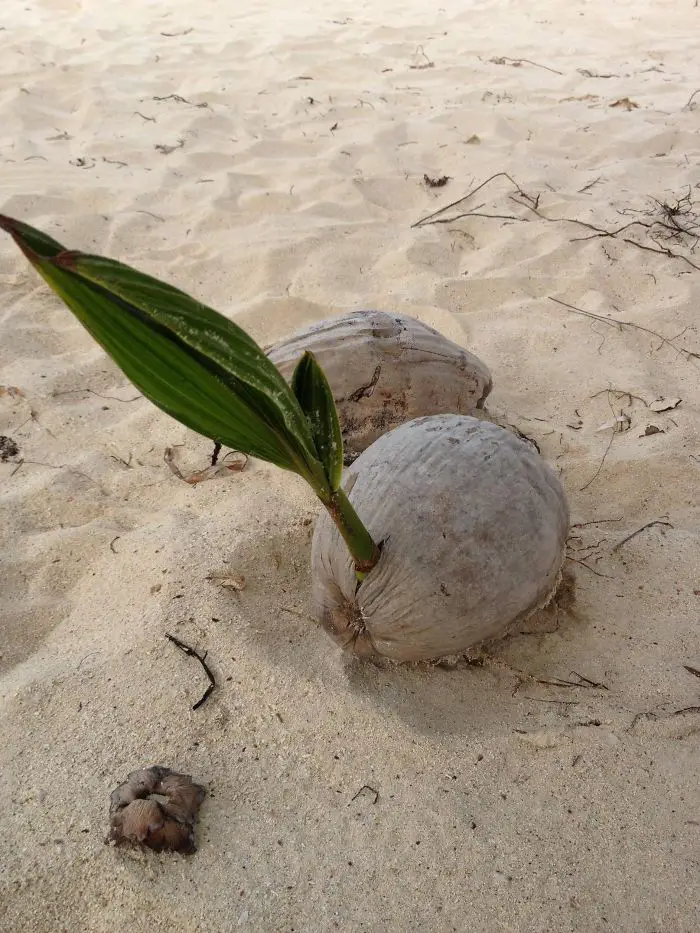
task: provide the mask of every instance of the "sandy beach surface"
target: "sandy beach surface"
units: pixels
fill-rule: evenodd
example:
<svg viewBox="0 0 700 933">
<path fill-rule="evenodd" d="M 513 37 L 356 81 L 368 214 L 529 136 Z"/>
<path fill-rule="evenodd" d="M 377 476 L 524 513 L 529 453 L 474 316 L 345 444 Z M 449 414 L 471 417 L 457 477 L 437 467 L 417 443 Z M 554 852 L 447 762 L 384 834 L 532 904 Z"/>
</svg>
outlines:
<svg viewBox="0 0 700 933">
<path fill-rule="evenodd" d="M 494 372 L 490 412 L 530 436 L 560 473 L 573 509 L 568 565 L 576 580 L 576 604 L 554 631 L 509 636 L 478 665 L 383 669 L 352 663 L 308 618 L 310 540 L 318 505 L 299 479 L 258 462 L 192 487 L 163 463 L 169 446 L 184 473 L 207 466 L 212 446 L 144 401 L 4 236 L 0 243 L 0 432 L 5 438 L 0 469 L 0 929 L 5 933 L 141 931 L 289 933 L 475 931 L 688 933 L 699 928 L 700 538 L 700 248 L 700 10 L 695 0 L 359 2 L 264 0 L 243 8 L 216 0 L 3 0 L 0 10 L 0 210 L 39 226 L 66 245 L 118 258 L 178 285 L 236 320 L 264 345 L 343 310 L 372 306 L 416 316 L 477 353 Z M 188 773 L 207 788 L 193 857 L 105 846 L 110 791 L 132 770 L 154 762 Z M 202 708 L 191 710 L 207 684 L 202 669 L 164 638 L 167 631 L 207 655 L 218 686 Z M 415 224 L 492 178 L 484 187 L 433 223 Z M 240 592 L 216 581 L 246 578 Z"/>
</svg>

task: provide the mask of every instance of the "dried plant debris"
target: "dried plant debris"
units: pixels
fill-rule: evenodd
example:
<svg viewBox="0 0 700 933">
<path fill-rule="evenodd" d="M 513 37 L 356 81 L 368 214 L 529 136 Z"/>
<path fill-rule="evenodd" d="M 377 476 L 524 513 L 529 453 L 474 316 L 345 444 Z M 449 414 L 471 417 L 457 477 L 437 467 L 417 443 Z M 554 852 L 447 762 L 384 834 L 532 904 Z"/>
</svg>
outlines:
<svg viewBox="0 0 700 933">
<path fill-rule="evenodd" d="M 649 408 L 656 413 L 660 413 L 672 410 L 676 408 L 681 404 L 682 400 L 681 398 L 659 398 L 649 404 Z"/>
<path fill-rule="evenodd" d="M 167 447 L 164 452 L 164 461 L 172 473 L 178 478 L 191 485 L 196 485 L 203 481 L 232 473 L 241 472 L 246 466 L 248 462 L 248 456 L 238 451 L 231 451 L 218 463 L 218 452 L 216 453 L 212 463 L 209 467 L 185 475 L 175 462 L 175 450 L 171 447 Z"/>
<path fill-rule="evenodd" d="M 229 588 L 235 592 L 239 592 L 245 589 L 246 583 L 245 576 L 241 574 L 234 574 L 230 572 L 223 571 L 210 574 L 206 577 L 206 580 L 215 583 L 224 588 Z"/>
<path fill-rule="evenodd" d="M 0 385 L 0 397 L 4 396 L 8 396 L 14 398 L 19 398 L 24 397 L 25 393 L 19 388 L 14 386 L 4 385 Z"/>
<path fill-rule="evenodd" d="M 0 435 L 0 461 L 5 462 L 15 458 L 19 453 L 19 448 L 16 442 L 11 437 L 3 435 Z"/>
<path fill-rule="evenodd" d="M 439 188 L 443 187 L 451 180 L 451 176 L 446 175 L 433 177 L 426 174 L 424 174 L 423 179 L 427 187 L 434 188 Z"/>
<path fill-rule="evenodd" d="M 609 105 L 612 108 L 618 108 L 623 109 L 629 111 L 639 108 L 639 104 L 631 100 L 627 97 L 617 100 Z"/>
<path fill-rule="evenodd" d="M 196 851 L 194 830 L 197 814 L 206 792 L 203 786 L 194 783 L 189 775 L 180 774 L 162 766 L 154 766 L 131 772 L 126 780 L 112 792 L 110 800 L 110 831 L 106 842 L 118 845 L 142 845 L 157 851 L 175 851 L 190 855 Z"/>
</svg>

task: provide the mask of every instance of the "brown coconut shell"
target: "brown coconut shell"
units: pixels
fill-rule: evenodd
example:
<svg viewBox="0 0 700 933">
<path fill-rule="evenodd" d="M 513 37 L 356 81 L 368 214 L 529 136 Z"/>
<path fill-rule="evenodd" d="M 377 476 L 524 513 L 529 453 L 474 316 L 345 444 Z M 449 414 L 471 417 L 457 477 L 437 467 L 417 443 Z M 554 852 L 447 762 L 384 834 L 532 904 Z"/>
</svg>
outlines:
<svg viewBox="0 0 700 933">
<path fill-rule="evenodd" d="M 328 378 L 338 410 L 344 443 L 346 462 L 350 462 L 379 437 L 398 425 L 421 416 L 442 413 L 469 413 L 482 406 L 492 387 L 491 375 L 485 364 L 475 356 L 434 329 L 413 318 L 379 311 L 363 310 L 318 323 L 281 342 L 266 352 L 287 380 L 291 381 L 295 366 L 305 351 L 312 351 Z"/>
<path fill-rule="evenodd" d="M 559 581 L 569 524 L 567 499 L 557 476 L 529 444 L 499 426 L 467 416 L 443 415 L 417 419 L 397 428 L 371 445 L 347 471 L 342 485 L 359 516 L 382 549 L 379 562 L 358 587 L 352 559 L 331 518 L 324 512 L 317 521 L 312 544 L 313 610 L 323 626 L 342 646 L 361 656 L 378 656 L 401 661 L 431 660 L 460 653 L 499 635 L 549 601 Z"/>
</svg>

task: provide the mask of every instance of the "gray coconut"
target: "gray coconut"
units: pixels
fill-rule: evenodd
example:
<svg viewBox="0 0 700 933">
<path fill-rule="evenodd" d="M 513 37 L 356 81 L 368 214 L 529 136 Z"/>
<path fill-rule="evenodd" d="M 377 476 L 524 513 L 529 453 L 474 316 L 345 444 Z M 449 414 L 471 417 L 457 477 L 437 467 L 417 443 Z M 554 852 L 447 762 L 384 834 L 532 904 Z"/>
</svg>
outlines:
<svg viewBox="0 0 700 933">
<path fill-rule="evenodd" d="M 320 322 L 267 350 L 267 354 L 287 380 L 291 381 L 295 366 L 305 351 L 312 351 L 328 378 L 338 410 L 347 462 L 351 462 L 375 440 L 398 425 L 421 416 L 442 413 L 467 414 L 482 407 L 492 387 L 491 375 L 485 364 L 475 356 L 434 329 L 413 318 L 379 311 L 363 310 Z"/>
<path fill-rule="evenodd" d="M 409 661 L 433 660 L 459 653 L 505 633 L 508 628 L 549 602 L 559 582 L 569 524 L 567 498 L 556 474 L 528 443 L 499 426 L 469 416 L 445 415 L 417 419 L 400 426 L 371 445 L 346 472 L 342 486 L 374 540 L 382 545 L 381 558 L 359 586 L 348 550 L 328 514 L 321 514 L 312 541 L 313 610 L 322 625 L 342 646 L 360 656 Z"/>
</svg>

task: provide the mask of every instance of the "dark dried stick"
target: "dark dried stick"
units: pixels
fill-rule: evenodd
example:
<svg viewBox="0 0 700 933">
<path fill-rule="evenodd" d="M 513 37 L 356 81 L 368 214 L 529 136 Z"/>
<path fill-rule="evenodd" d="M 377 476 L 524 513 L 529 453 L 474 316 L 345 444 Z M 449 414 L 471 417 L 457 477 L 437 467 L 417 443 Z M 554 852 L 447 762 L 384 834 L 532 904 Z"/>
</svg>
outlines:
<svg viewBox="0 0 700 933">
<path fill-rule="evenodd" d="M 700 89 L 696 89 L 691 95 L 685 106 L 681 109 L 691 111 L 694 107 L 693 102 L 695 97 L 700 93 Z"/>
<path fill-rule="evenodd" d="M 591 235 L 573 238 L 572 242 L 586 241 L 597 238 L 615 238 L 643 250 L 663 255 L 667 257 L 683 261 L 695 270 L 700 271 L 700 267 L 685 256 L 657 244 L 657 248 L 646 245 L 626 237 L 618 237 L 621 232 L 636 226 L 640 226 L 649 231 L 659 226 L 668 230 L 674 230 L 668 225 L 656 220 L 650 223 L 642 221 L 633 221 L 613 230 L 608 230 L 578 219 L 565 217 L 555 218 L 548 217 L 539 211 L 537 202 L 527 203 L 533 200 L 529 198 L 525 201 L 512 197 L 513 201 L 529 209 L 541 219 L 551 223 L 571 223 L 593 231 Z"/>
<path fill-rule="evenodd" d="M 644 525 L 620 541 L 611 549 L 611 553 L 614 553 L 620 549 L 624 545 L 641 533 L 647 529 L 654 526 L 664 526 L 674 528 L 674 526 L 670 522 L 662 520 L 654 520 Z"/>
<path fill-rule="evenodd" d="M 489 214 L 476 211 L 470 211 L 446 218 L 436 219 L 430 222 L 431 225 L 440 224 L 446 224 L 451 223 L 466 217 L 478 217 L 488 219 L 495 219 L 508 220 L 522 222 L 527 222 L 527 218 L 511 215 Z"/>
<path fill-rule="evenodd" d="M 205 672 L 209 680 L 209 685 L 200 699 L 192 706 L 192 710 L 198 710 L 208 698 L 216 687 L 216 680 L 205 660 L 205 656 L 200 655 L 197 651 L 170 634 L 166 632 L 166 638 L 174 644 L 187 655 L 195 658 L 199 661 Z"/>
<path fill-rule="evenodd" d="M 700 265 L 693 263 L 690 259 L 667 248 L 662 247 L 654 248 L 650 246 L 641 244 L 628 238 L 622 238 L 622 241 L 635 246 L 643 250 L 667 256 L 667 257 L 684 261 L 688 265 L 697 271 L 700 271 Z"/>
<path fill-rule="evenodd" d="M 557 70 L 525 58 L 512 58 L 505 56 L 499 56 L 490 60 L 491 63 L 498 64 L 509 63 L 517 67 L 518 66 L 524 63 L 543 69 L 558 75 L 563 75 L 563 72 Z"/>
<path fill-rule="evenodd" d="M 609 691 L 609 687 L 602 683 L 594 681 L 588 678 L 576 671 L 572 670 L 571 672 L 574 676 L 578 677 L 581 682 L 581 685 L 587 685 L 593 688 L 597 688 L 602 689 Z"/>
<path fill-rule="evenodd" d="M 599 176 L 591 182 L 586 185 L 581 189 L 579 189 L 579 193 L 584 193 L 592 188 L 602 180 L 602 176 Z"/>
<path fill-rule="evenodd" d="M 602 458 L 596 471 L 589 481 L 581 487 L 579 491 L 584 491 L 592 484 L 599 475 L 602 469 L 617 432 L 614 427 Z M 589 567 L 588 569 L 593 569 Z"/>
<path fill-rule="evenodd" d="M 412 228 L 417 228 L 426 224 L 430 221 L 435 222 L 433 219 L 441 215 L 472 197 L 492 181 L 500 177 L 507 178 L 520 195 L 530 199 L 526 194 L 508 173 L 504 172 L 498 172 L 487 179 L 471 191 L 455 201 L 424 217 L 412 224 Z M 456 218 L 449 218 L 451 220 Z"/>
<path fill-rule="evenodd" d="M 592 573 L 597 576 L 602 577 L 607 577 L 607 575 L 600 572 L 590 566 L 581 559 L 577 559 L 568 555 L 567 554 L 566 559 L 572 562 L 579 564 L 584 567 Z"/>
<path fill-rule="evenodd" d="M 692 675 L 696 677 L 700 678 L 700 670 L 691 666 L 687 665 L 683 665 L 684 669 Z"/>
<path fill-rule="evenodd" d="M 506 178 L 515 189 L 518 197 L 511 195 L 511 200 L 533 212 L 537 217 L 550 223 L 571 223 L 591 231 L 588 236 L 574 238 L 571 242 L 588 240 L 596 238 L 614 238 L 640 249 L 684 262 L 696 271 L 700 271 L 700 266 L 685 256 L 661 245 L 652 236 L 655 246 L 640 243 L 628 237 L 619 237 L 623 232 L 637 226 L 646 230 L 649 234 L 656 228 L 660 228 L 677 237 L 683 234 L 695 236 L 693 230 L 684 228 L 676 222 L 671 223 L 655 220 L 650 222 L 635 220 L 611 230 L 574 218 L 562 217 L 554 218 L 548 217 L 539 210 L 539 195 L 535 198 L 527 194 L 507 172 L 498 172 L 487 179 L 463 197 L 418 220 L 410 226 L 415 229 L 428 224 L 449 223 L 468 216 L 478 216 L 477 209 L 444 219 L 442 215 L 466 201 L 492 181 L 500 177 Z M 488 215 L 482 215 L 494 219 L 524 220 L 508 215 Z M 674 211 L 664 211 L 665 220 L 672 220 Z"/>
<path fill-rule="evenodd" d="M 627 390 L 621 390 L 611 387 L 599 391 L 590 396 L 591 399 L 598 397 L 603 394 L 610 393 L 617 395 L 619 397 L 627 396 L 630 400 L 628 404 L 631 406 L 632 402 L 632 399 L 639 400 L 648 408 L 649 404 L 642 398 L 631 393 Z"/>
<path fill-rule="evenodd" d="M 555 699 L 550 699 L 528 696 L 530 695 L 523 695 L 522 699 L 538 702 L 570 706 L 573 705 L 579 705 L 579 701 Z"/>
<path fill-rule="evenodd" d="M 549 299 L 571 311 L 601 322 L 621 330 L 624 327 L 629 327 L 650 334 L 679 353 L 684 354 L 688 357 L 700 359 L 700 353 L 690 351 L 677 345 L 674 340 L 635 322 L 619 320 L 615 320 L 574 306 L 550 295 Z"/>
<path fill-rule="evenodd" d="M 607 518 L 585 522 L 577 523 L 572 524 L 571 528 L 579 528 L 605 523 L 614 523 L 622 521 L 624 516 L 619 518 Z"/>
<path fill-rule="evenodd" d="M 103 395 L 87 387 L 70 390 L 60 390 L 51 392 L 52 397 L 57 397 L 68 394 L 73 394 L 82 392 L 86 392 L 104 400 L 115 400 L 124 403 L 130 403 L 145 397 L 141 394 L 129 399 L 123 399 L 119 397 L 111 395 Z"/>
<path fill-rule="evenodd" d="M 363 785 L 352 798 L 351 802 L 355 800 L 366 791 L 368 791 L 374 795 L 373 804 L 377 804 L 379 797 L 379 792 L 374 788 L 368 785 Z"/>
</svg>

